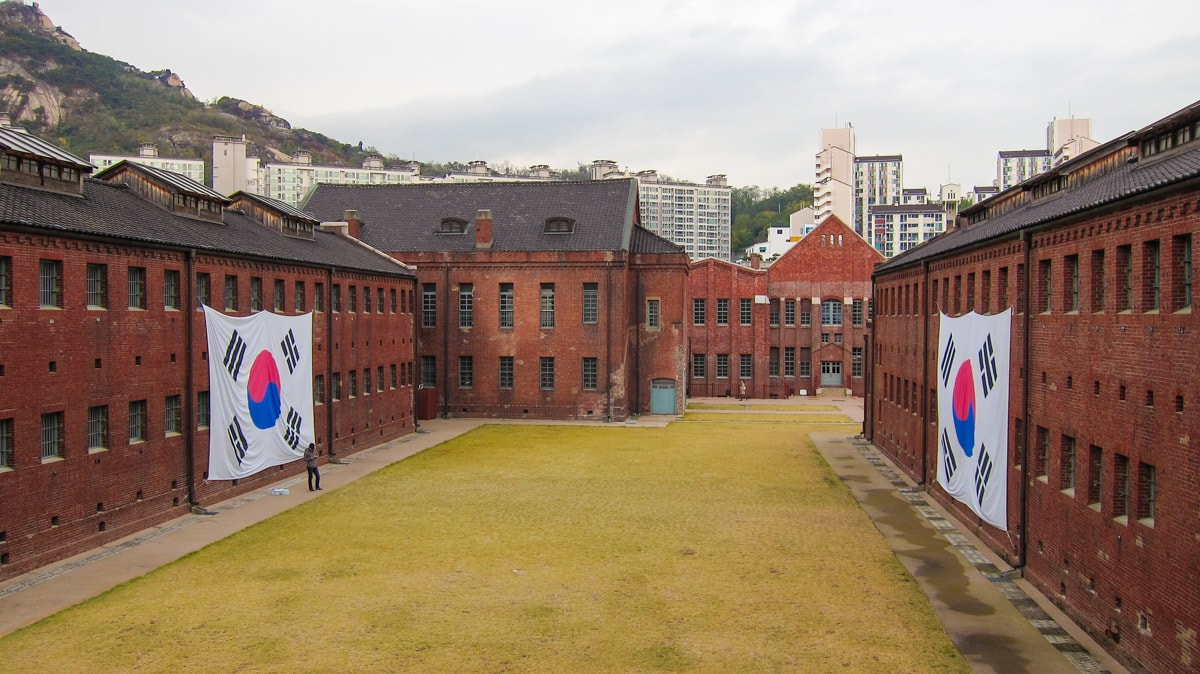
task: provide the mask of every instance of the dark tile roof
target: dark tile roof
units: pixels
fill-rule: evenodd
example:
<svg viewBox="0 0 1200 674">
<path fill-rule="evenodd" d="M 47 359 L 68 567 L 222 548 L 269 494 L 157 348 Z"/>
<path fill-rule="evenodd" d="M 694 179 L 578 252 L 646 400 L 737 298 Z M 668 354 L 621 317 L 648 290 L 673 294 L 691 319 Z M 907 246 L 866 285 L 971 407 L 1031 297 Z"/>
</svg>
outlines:
<svg viewBox="0 0 1200 674">
<path fill-rule="evenodd" d="M 687 254 L 684 248 L 640 226 L 634 227 L 630 247 L 631 252 L 637 254 Z"/>
<path fill-rule="evenodd" d="M 389 274 L 411 276 L 414 272 L 351 239 L 329 232 L 317 231 L 314 240 L 288 237 L 260 225 L 249 217 L 235 211 L 225 211 L 223 224 L 177 215 L 143 199 L 127 187 L 93 179 L 85 179 L 83 197 L 0 183 L 0 227 L 30 227 L 64 235 L 76 235 L 118 240 L 143 245 L 190 249 L 204 252 L 261 258 L 279 262 Z"/>
<path fill-rule="evenodd" d="M 919 213 L 939 212 L 943 210 L 942 205 L 935 203 L 925 203 L 927 204 L 875 205 L 871 205 L 868 209 L 869 213 L 880 214 Z"/>
<path fill-rule="evenodd" d="M 1051 156 L 1049 151 L 1045 150 L 1003 150 L 999 151 L 999 158 L 1033 157 L 1043 157 L 1048 158 Z"/>
<path fill-rule="evenodd" d="M 230 203 L 230 199 L 181 174 L 129 160 L 123 160 L 97 173 L 93 177 L 100 179 L 105 179 L 124 170 L 131 170 L 145 174 L 155 180 L 181 193 L 197 196 L 224 204 Z"/>
<path fill-rule="evenodd" d="M 1192 147 L 1170 155 L 1137 162 L 1119 164 L 1109 172 L 1076 186 L 1026 204 L 992 218 L 951 230 L 897 256 L 877 268 L 877 273 L 903 268 L 931 258 L 952 254 L 962 248 L 1007 236 L 1026 228 L 1038 226 L 1065 217 L 1112 204 L 1136 196 L 1162 189 L 1183 181 L 1200 178 L 1200 142 L 1193 141 Z M 1088 155 L 1091 159 L 1076 165 L 1083 165 L 1099 159 L 1096 155 Z M 1132 138 L 1128 142 L 1135 145 L 1139 140 Z"/>
<path fill-rule="evenodd" d="M 238 191 L 229 197 L 230 200 L 235 202 L 240 198 L 244 198 L 257 203 L 261 206 L 274 210 L 287 216 L 301 221 L 319 224 L 319 220 L 315 218 L 310 214 L 304 212 L 280 200 L 244 191 Z"/>
<path fill-rule="evenodd" d="M 573 182 L 448 183 L 368 186 L 318 184 L 302 208 L 324 222 L 343 220 L 345 210 L 357 210 L 362 224 L 361 237 L 369 245 L 388 252 L 475 251 L 475 218 L 478 210 L 491 210 L 493 218 L 493 251 L 616 251 L 629 249 L 637 195 L 637 181 L 630 179 L 612 180 Z M 545 220 L 554 217 L 565 217 L 575 221 L 573 233 L 544 233 Z M 455 217 L 468 223 L 462 234 L 437 234 L 442 219 Z"/>
<path fill-rule="evenodd" d="M 56 146 L 35 136 L 17 130 L 11 127 L 0 127 L 0 147 L 10 152 L 47 159 L 60 163 L 70 164 L 83 170 L 85 174 L 95 167 L 88 162 L 67 152 Z"/>
</svg>

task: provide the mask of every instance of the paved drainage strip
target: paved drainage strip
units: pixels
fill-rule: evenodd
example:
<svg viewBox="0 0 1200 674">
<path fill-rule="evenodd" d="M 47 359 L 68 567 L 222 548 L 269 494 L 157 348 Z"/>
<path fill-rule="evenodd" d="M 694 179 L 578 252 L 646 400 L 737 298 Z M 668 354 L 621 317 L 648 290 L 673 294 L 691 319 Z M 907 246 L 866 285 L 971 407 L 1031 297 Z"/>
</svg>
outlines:
<svg viewBox="0 0 1200 674">
<path fill-rule="evenodd" d="M 930 506 L 923 496 L 900 477 L 868 443 L 860 437 L 851 441 L 861 453 L 899 492 L 944 538 L 1010 601 L 1018 610 L 1063 656 L 1081 671 L 1093 674 L 1109 674 L 1107 670 L 1080 644 L 1015 583 L 1004 575 L 964 536 L 957 532 L 954 523 L 943 517 L 938 510 Z"/>
</svg>

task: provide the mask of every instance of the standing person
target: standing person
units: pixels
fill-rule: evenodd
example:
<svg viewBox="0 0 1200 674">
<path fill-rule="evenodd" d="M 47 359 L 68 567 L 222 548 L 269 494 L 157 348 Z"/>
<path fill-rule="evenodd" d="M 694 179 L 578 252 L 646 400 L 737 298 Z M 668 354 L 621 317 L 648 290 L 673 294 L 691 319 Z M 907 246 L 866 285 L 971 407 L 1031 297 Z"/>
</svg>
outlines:
<svg viewBox="0 0 1200 674">
<path fill-rule="evenodd" d="M 318 466 L 318 454 L 314 443 L 310 443 L 305 451 L 304 456 L 306 462 L 308 477 L 308 485 L 309 491 L 317 491 L 322 490 L 320 483 L 320 474 Z M 314 477 L 315 479 L 315 489 L 314 486 Z"/>
</svg>

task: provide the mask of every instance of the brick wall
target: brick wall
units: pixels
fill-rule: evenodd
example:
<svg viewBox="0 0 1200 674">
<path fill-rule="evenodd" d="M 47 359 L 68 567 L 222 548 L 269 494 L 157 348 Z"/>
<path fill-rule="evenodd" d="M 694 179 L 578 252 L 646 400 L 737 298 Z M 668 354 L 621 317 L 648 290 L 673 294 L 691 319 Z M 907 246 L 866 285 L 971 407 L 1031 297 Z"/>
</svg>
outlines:
<svg viewBox="0 0 1200 674">
<path fill-rule="evenodd" d="M 1200 617 L 1200 576 L 1191 571 L 1200 559 L 1195 518 L 1200 509 L 1199 470 L 1189 441 L 1200 429 L 1191 408 L 1197 400 L 1196 316 L 1184 305 L 1183 248 L 1194 250 L 1193 238 L 1200 227 L 1200 193 L 1194 187 L 1039 230 L 1029 238 L 1029 302 L 1035 313 L 1015 312 L 1012 328 L 1009 445 L 1009 532 L 989 527 L 936 486 L 936 405 L 931 404 L 937 348 L 937 309 L 953 314 L 1024 308 L 1025 243 L 1018 237 L 930 263 L 929 269 L 902 269 L 876 277 L 877 311 L 873 335 L 870 439 L 915 479 L 927 479 L 930 494 L 976 531 L 993 550 L 1013 563 L 1020 561 L 1021 487 L 1027 488 L 1025 577 L 1129 665 L 1156 671 L 1187 671 L 1200 661 L 1194 636 Z M 907 401 L 896 390 L 918 381 L 918 401 Z M 1028 432 L 1028 454 L 1022 466 L 1022 445 Z M 1029 317 L 1027 361 L 1025 351 L 1025 318 Z"/>
<path fill-rule="evenodd" d="M 206 505 L 262 486 L 282 477 L 305 472 L 300 461 L 236 481 L 206 481 L 208 429 L 198 425 L 195 392 L 208 390 L 207 342 L 202 314 L 194 308 L 190 270 L 211 275 L 211 304 L 223 306 L 224 276 L 238 276 L 240 316 L 249 313 L 251 278 L 262 278 L 264 306 L 274 308 L 275 279 L 284 281 L 284 313 L 295 313 L 295 283 L 304 283 L 306 310 L 312 311 L 317 282 L 329 290 L 330 271 L 207 256 L 189 260 L 186 253 L 8 232 L 0 234 L 0 257 L 9 258 L 12 282 L 12 304 L 0 308 L 0 421 L 12 424 L 13 463 L 0 472 L 0 577 L 10 577 L 185 513 L 189 507 L 187 454 L 192 444 L 196 502 Z M 315 372 L 330 382 L 329 348 L 337 370 L 385 367 L 412 360 L 411 314 L 390 312 L 390 290 L 411 289 L 413 281 L 397 277 L 345 277 L 338 271 L 332 278 L 385 290 L 384 314 L 314 314 Z M 315 407 L 317 443 L 328 454 L 330 410 L 333 414 L 334 450 L 348 453 L 413 431 L 412 386 L 390 387 L 390 379 L 383 392 Z M 58 261 L 61 271 L 61 308 L 40 308 L 39 261 Z M 62 458 L 41 459 L 42 414 L 62 414 Z M 88 306 L 88 264 L 104 266 L 107 285 L 105 306 Z M 89 447 L 89 407 L 107 410 L 103 446 Z M 144 269 L 144 307 L 129 308 L 129 268 Z M 165 308 L 164 288 L 167 271 L 179 276 L 178 308 Z M 131 402 L 145 409 L 144 438 L 131 440 Z M 173 433 L 167 429 L 167 398 L 177 396 L 179 425 Z M 192 335 L 191 384 L 188 388 L 188 331 Z"/>
</svg>

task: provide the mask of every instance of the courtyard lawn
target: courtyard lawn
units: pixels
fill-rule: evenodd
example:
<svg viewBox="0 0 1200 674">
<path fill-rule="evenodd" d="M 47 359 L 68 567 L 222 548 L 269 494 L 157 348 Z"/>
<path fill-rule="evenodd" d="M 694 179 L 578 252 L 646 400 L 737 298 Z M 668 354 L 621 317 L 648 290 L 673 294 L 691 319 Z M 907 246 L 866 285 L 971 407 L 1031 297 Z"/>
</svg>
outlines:
<svg viewBox="0 0 1200 674">
<path fill-rule="evenodd" d="M 725 403 L 688 402 L 687 410 L 744 410 L 789 411 L 815 412 L 838 411 L 837 407 L 833 405 L 807 404 L 801 404 Z"/>
<path fill-rule="evenodd" d="M 968 669 L 935 619 L 929 603 L 807 438 L 811 430 L 845 432 L 841 425 L 674 423 L 665 429 L 581 426 L 486 426 L 340 488 L 0 640 L 0 659 L 11 672 L 242 671 L 659 671 L 964 672 Z"/>
<path fill-rule="evenodd" d="M 750 411 L 738 412 L 687 412 L 682 416 L 683 421 L 711 421 L 730 423 L 734 422 L 753 423 L 789 423 L 793 424 L 814 423 L 826 424 L 843 423 L 854 423 L 849 417 L 841 414 L 829 414 L 825 413 L 807 414 L 792 413 L 788 414 Z"/>
</svg>

